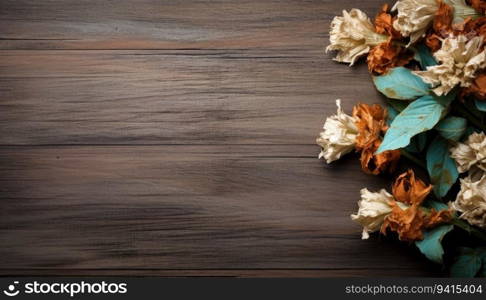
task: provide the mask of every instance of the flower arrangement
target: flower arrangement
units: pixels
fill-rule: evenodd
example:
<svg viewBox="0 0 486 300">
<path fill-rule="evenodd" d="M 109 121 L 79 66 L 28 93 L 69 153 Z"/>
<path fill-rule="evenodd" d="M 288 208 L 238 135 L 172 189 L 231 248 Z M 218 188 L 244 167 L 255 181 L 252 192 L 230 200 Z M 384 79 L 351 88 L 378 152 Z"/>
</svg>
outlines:
<svg viewBox="0 0 486 300">
<path fill-rule="evenodd" d="M 362 171 L 374 175 L 389 173 L 396 177 L 389 193 L 386 189 L 371 191 L 363 187 L 357 212 L 350 217 L 363 227 L 362 238 L 367 240 L 372 232 L 396 236 L 399 240 L 414 244 L 431 261 L 449 266 L 452 276 L 468 277 L 486 276 L 486 51 L 486 0 L 398 0 L 391 9 L 385 3 L 373 21 L 360 9 L 352 9 L 333 19 L 330 28 L 330 43 L 326 50 L 335 52 L 335 61 L 354 65 L 364 56 L 376 88 L 387 98 L 385 107 L 360 103 L 355 105 L 351 115 L 346 114 L 341 107 L 341 100 L 336 100 L 337 113 L 326 119 L 323 129 L 316 141 L 321 148 L 319 157 L 330 163 L 353 151 L 359 152 Z M 401 174 L 396 174 L 401 159 L 413 166 Z M 444 236 L 455 233 L 463 239 L 452 239 L 452 243 L 443 243 Z"/>
</svg>

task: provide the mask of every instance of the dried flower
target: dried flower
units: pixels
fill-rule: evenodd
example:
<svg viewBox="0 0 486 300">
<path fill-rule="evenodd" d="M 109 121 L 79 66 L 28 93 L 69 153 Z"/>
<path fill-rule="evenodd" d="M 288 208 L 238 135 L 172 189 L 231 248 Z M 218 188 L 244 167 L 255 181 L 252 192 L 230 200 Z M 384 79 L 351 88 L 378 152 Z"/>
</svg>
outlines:
<svg viewBox="0 0 486 300">
<path fill-rule="evenodd" d="M 338 52 L 334 60 L 341 62 L 350 63 L 352 66 L 359 57 L 368 53 L 372 47 L 386 41 L 388 36 L 379 34 L 374 31 L 374 27 L 370 20 L 365 13 L 358 9 L 353 9 L 348 12 L 343 10 L 343 17 L 336 16 L 331 23 L 330 38 L 330 45 L 326 48 L 326 52 L 336 50 Z"/>
<path fill-rule="evenodd" d="M 392 212 L 387 216 L 385 218 L 380 231 L 385 234 L 388 229 L 397 233 L 401 241 L 414 241 L 423 239 L 423 230 L 434 227 L 439 224 L 447 222 L 452 218 L 452 213 L 448 210 L 437 211 L 433 209 L 427 212 L 416 204 L 404 209 L 398 205 L 401 202 L 392 203 Z"/>
<path fill-rule="evenodd" d="M 358 203 L 359 209 L 356 214 L 351 215 L 351 219 L 363 226 L 362 239 L 369 239 L 369 233 L 374 232 L 379 230 L 386 216 L 390 214 L 392 210 L 390 203 L 392 203 L 394 199 L 387 191 L 383 189 L 376 193 L 371 192 L 365 188 L 361 190 L 361 199 Z"/>
<path fill-rule="evenodd" d="M 486 15 L 486 1 L 484 0 L 470 0 L 470 3 L 473 8 L 480 13 L 484 15 L 485 13 Z"/>
<path fill-rule="evenodd" d="M 377 139 L 370 147 L 362 149 L 360 158 L 361 166 L 364 172 L 370 174 L 377 175 L 382 173 L 386 171 L 393 172 L 396 168 L 397 165 L 400 158 L 400 150 L 393 150 L 385 151 L 379 154 L 375 154 L 381 144 L 381 140 Z"/>
<path fill-rule="evenodd" d="M 393 24 L 394 28 L 400 32 L 405 37 L 410 37 L 410 44 L 416 41 L 425 34 L 426 30 L 430 26 L 439 7 L 438 0 L 401 0 L 396 2 L 392 10 L 397 10 L 398 12 L 397 17 Z"/>
<path fill-rule="evenodd" d="M 387 170 L 393 171 L 400 157 L 400 152 L 397 150 L 386 151 L 376 155 L 374 154 L 380 145 L 381 143 L 381 135 L 385 133 L 388 127 L 386 124 L 387 115 L 387 111 L 377 104 L 373 105 L 364 104 L 360 103 L 353 108 L 353 113 L 359 133 L 356 140 L 356 149 L 361 152 L 361 161 L 362 169 L 367 173 L 376 175 Z"/>
<path fill-rule="evenodd" d="M 396 45 L 389 41 L 381 44 L 373 48 L 369 53 L 367 57 L 367 60 L 369 71 L 375 74 L 380 75 L 387 73 L 390 69 L 396 67 L 405 65 L 411 61 L 413 57 L 413 52 Z"/>
<path fill-rule="evenodd" d="M 392 191 L 394 196 L 396 200 L 410 205 L 415 204 L 420 205 L 430 192 L 432 188 L 432 185 L 427 185 L 420 179 L 415 177 L 413 170 L 409 169 L 408 171 L 400 175 L 395 181 L 392 187 Z"/>
<path fill-rule="evenodd" d="M 319 155 L 319 158 L 324 157 L 327 163 L 337 160 L 343 155 L 350 152 L 354 149 L 358 132 L 358 128 L 355 124 L 355 119 L 342 111 L 340 99 L 336 100 L 337 110 L 337 114 L 327 118 L 323 127 L 324 130 L 316 140 L 317 144 L 321 146 L 322 150 Z"/>
<path fill-rule="evenodd" d="M 482 36 L 483 38 L 483 45 L 484 47 L 484 42 L 486 39 L 486 16 L 485 16 L 474 19 L 470 18 L 469 18 L 462 23 L 461 22 L 460 26 L 456 26 L 455 25 L 457 34 L 455 35 L 461 34 L 465 35 L 470 38 L 474 37 L 475 36 Z"/>
<path fill-rule="evenodd" d="M 390 38 L 388 39 L 401 39 L 402 37 L 400 33 L 393 26 L 394 19 L 391 14 L 387 13 L 389 8 L 388 4 L 384 4 L 382 7 L 381 11 L 379 12 L 375 18 L 374 22 L 375 26 L 375 30 L 377 33 L 384 34 L 388 35 Z"/>
<path fill-rule="evenodd" d="M 470 135 L 465 143 L 458 143 L 455 147 L 451 148 L 451 156 L 456 162 L 458 167 L 458 171 L 462 173 L 470 170 L 473 166 L 478 168 L 486 172 L 486 136 L 484 132 L 478 133 L 475 132 Z"/>
<path fill-rule="evenodd" d="M 434 57 L 442 64 L 428 67 L 426 71 L 417 71 L 413 73 L 418 75 L 426 82 L 434 86 L 433 91 L 438 95 L 442 95 L 446 94 L 459 84 L 463 87 L 469 87 L 474 79 L 477 70 L 486 67 L 486 50 L 482 49 L 483 37 L 475 37 L 469 40 L 463 35 L 449 37 L 443 41 L 442 46 L 438 51 L 434 53 Z"/>
<path fill-rule="evenodd" d="M 469 87 L 463 89 L 460 94 L 461 98 L 468 97 L 466 96 L 471 96 L 480 101 L 486 101 L 486 70 L 480 72 L 475 79 L 474 79 Z"/>
<path fill-rule="evenodd" d="M 453 12 L 454 12 L 453 8 L 442 1 L 440 1 L 439 6 L 432 24 L 432 28 L 431 29 L 425 38 L 425 44 L 434 52 L 440 49 L 443 39 L 449 35 L 452 31 Z"/>
<path fill-rule="evenodd" d="M 392 211 L 389 215 L 385 217 L 383 224 L 380 231 L 385 234 L 388 229 L 398 233 L 400 240 L 410 241 L 421 240 L 423 237 L 423 229 L 430 228 L 440 223 L 447 222 L 452 216 L 451 212 L 446 210 L 441 211 L 437 211 L 433 209 L 428 210 L 420 206 L 432 189 L 432 185 L 426 185 L 424 182 L 417 178 L 411 169 L 400 175 L 395 181 L 392 188 L 394 198 L 397 202 L 391 202 Z M 403 204 L 406 204 L 405 208 Z"/>
<path fill-rule="evenodd" d="M 460 218 L 464 219 L 471 224 L 484 228 L 486 228 L 486 174 L 484 172 L 479 180 L 474 180 L 473 176 L 468 176 L 460 180 L 461 184 L 461 189 L 457 196 L 456 200 L 450 205 L 453 209 L 461 213 Z"/>
</svg>

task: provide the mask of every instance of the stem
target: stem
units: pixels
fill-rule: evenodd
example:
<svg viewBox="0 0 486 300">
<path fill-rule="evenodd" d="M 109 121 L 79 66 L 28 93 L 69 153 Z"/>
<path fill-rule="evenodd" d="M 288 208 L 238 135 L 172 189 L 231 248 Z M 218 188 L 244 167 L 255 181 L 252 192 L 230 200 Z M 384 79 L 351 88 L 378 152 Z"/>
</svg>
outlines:
<svg viewBox="0 0 486 300">
<path fill-rule="evenodd" d="M 486 233 L 472 226 L 466 222 L 456 217 L 451 220 L 451 224 L 452 224 L 464 230 L 484 242 L 486 242 Z"/>
<path fill-rule="evenodd" d="M 426 169 L 426 166 L 424 162 L 420 160 L 410 153 L 404 149 L 400 149 L 401 155 L 405 157 L 411 161 L 424 169 Z"/>
</svg>

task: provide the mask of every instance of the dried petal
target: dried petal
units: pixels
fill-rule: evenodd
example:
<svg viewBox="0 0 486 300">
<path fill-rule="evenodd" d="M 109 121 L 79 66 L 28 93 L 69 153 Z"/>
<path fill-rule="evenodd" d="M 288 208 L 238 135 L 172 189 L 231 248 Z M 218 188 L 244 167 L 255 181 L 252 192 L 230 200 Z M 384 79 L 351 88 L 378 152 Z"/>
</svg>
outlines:
<svg viewBox="0 0 486 300">
<path fill-rule="evenodd" d="M 471 96 L 475 99 L 481 101 L 486 101 L 486 70 L 480 72 L 475 79 L 474 79 L 469 87 L 462 89 L 460 96 L 462 98 L 466 97 Z"/>
<path fill-rule="evenodd" d="M 386 151 L 377 155 L 374 154 L 380 145 L 381 143 L 381 135 L 385 133 L 388 127 L 386 126 L 387 111 L 377 104 L 371 105 L 360 103 L 353 108 L 353 117 L 355 118 L 359 133 L 356 140 L 356 150 L 361 152 L 361 165 L 363 170 L 367 173 L 376 175 L 387 170 L 392 171 L 394 170 L 400 157 L 400 153 L 398 150 Z"/>
<path fill-rule="evenodd" d="M 420 179 L 415 177 L 414 171 L 410 169 L 397 177 L 392 187 L 392 192 L 396 200 L 411 205 L 415 204 L 420 205 L 428 195 L 432 189 L 432 185 L 427 185 Z"/>
<path fill-rule="evenodd" d="M 393 24 L 394 28 L 400 32 L 405 37 L 410 37 L 410 44 L 413 43 L 423 36 L 432 22 L 439 7 L 437 0 L 401 0 L 396 2 L 392 10 L 398 10 L 397 18 Z"/>
<path fill-rule="evenodd" d="M 428 67 L 426 71 L 415 71 L 414 73 L 420 76 L 426 82 L 434 86 L 433 91 L 438 95 L 443 95 L 448 93 L 457 85 L 464 87 L 469 87 L 476 76 L 476 71 L 486 67 L 486 50 L 482 49 L 483 41 L 483 37 L 475 37 L 469 40 L 465 35 L 451 36 L 443 41 L 441 49 L 434 53 L 434 57 L 442 64 Z"/>
<path fill-rule="evenodd" d="M 398 205 L 401 202 L 395 202 L 391 204 L 392 208 L 392 213 L 385 217 L 381 230 L 382 234 L 386 234 L 387 229 L 398 233 L 399 239 L 403 241 L 410 241 L 410 242 L 423 239 L 423 230 L 434 227 L 440 224 L 448 222 L 452 219 L 452 213 L 448 210 L 443 210 L 438 212 L 432 209 L 427 213 L 420 207 L 416 204 L 404 209 Z"/>
<path fill-rule="evenodd" d="M 486 14 L 486 0 L 469 0 L 470 3 L 472 7 L 482 14 Z"/>
<path fill-rule="evenodd" d="M 400 46 L 395 45 L 391 42 L 385 42 L 373 48 L 368 55 L 367 60 L 369 71 L 378 75 L 381 75 L 386 73 L 392 68 L 405 65 L 411 61 L 413 57 L 413 53 L 407 50 Z"/>
<path fill-rule="evenodd" d="M 379 154 L 375 154 L 381 143 L 381 140 L 376 139 L 372 146 L 371 146 L 362 150 L 360 160 L 362 168 L 364 172 L 370 174 L 377 175 L 386 171 L 392 172 L 396 169 L 398 162 L 400 158 L 400 150 L 391 150 L 385 151 Z"/>
<path fill-rule="evenodd" d="M 440 224 L 449 222 L 453 217 L 453 215 L 452 210 L 444 210 L 436 211 L 433 207 L 430 211 L 429 215 L 425 218 L 424 224 L 424 228 L 432 228 Z"/>
<path fill-rule="evenodd" d="M 423 234 L 422 230 L 424 227 L 425 216 L 423 212 L 415 205 L 405 209 L 402 209 L 395 201 L 392 205 L 392 212 L 384 220 L 384 222 L 381 228 L 381 233 L 386 234 L 387 229 L 398 233 L 399 239 L 403 241 L 414 241 L 423 239 Z"/>
<path fill-rule="evenodd" d="M 339 99 L 336 100 L 337 110 L 337 114 L 327 118 L 323 127 L 324 131 L 321 132 L 319 137 L 316 139 L 316 143 L 321 146 L 322 150 L 319 155 L 319 158 L 324 157 L 327 163 L 337 160 L 342 156 L 350 152 L 354 149 L 358 132 L 354 118 L 344 113 L 341 107 L 341 103 Z"/>
<path fill-rule="evenodd" d="M 368 53 L 372 47 L 381 43 L 387 40 L 387 36 L 375 32 L 374 27 L 370 20 L 366 15 L 366 14 L 358 9 L 353 9 L 348 12 L 343 11 L 343 17 L 336 16 L 331 23 L 330 38 L 330 45 L 326 48 L 326 52 L 336 50 L 338 52 L 334 60 L 341 62 L 350 63 L 352 66 L 358 58 Z"/>
<path fill-rule="evenodd" d="M 371 105 L 360 103 L 353 108 L 353 116 L 355 119 L 359 134 L 356 141 L 356 147 L 358 151 L 363 149 L 368 148 L 373 146 L 376 139 L 379 139 L 382 133 L 386 132 L 387 128 L 386 121 L 387 115 L 387 111 L 377 104 Z"/>
<path fill-rule="evenodd" d="M 473 132 L 464 143 L 459 143 L 454 147 L 450 149 L 451 153 L 451 157 L 455 160 L 459 171 L 461 173 L 465 172 L 471 169 L 473 166 L 482 170 L 486 172 L 486 136 L 484 132 L 479 133 Z"/>
<path fill-rule="evenodd" d="M 365 188 L 361 190 L 361 199 L 358 203 L 359 209 L 356 214 L 351 215 L 351 219 L 363 226 L 362 238 L 366 240 L 369 236 L 369 233 L 378 231 L 382 224 L 385 217 L 391 212 L 391 208 L 390 203 L 394 201 L 392 195 L 387 192 L 383 189 L 378 193 L 371 192 Z"/>
<path fill-rule="evenodd" d="M 432 29 L 437 33 L 450 32 L 452 28 L 451 29 L 451 25 L 453 20 L 453 12 L 454 14 L 453 8 L 442 1 L 439 1 L 439 6 L 434 19 Z"/>
<path fill-rule="evenodd" d="M 384 4 L 381 10 L 377 15 L 374 22 L 375 26 L 375 30 L 377 33 L 384 34 L 388 35 L 391 39 L 398 39 L 402 38 L 401 34 L 393 27 L 393 23 L 394 19 L 388 12 L 389 7 L 388 4 Z"/>
<path fill-rule="evenodd" d="M 486 228 L 486 174 L 482 173 L 478 181 L 470 175 L 461 180 L 461 189 L 457 196 L 456 200 L 450 205 L 453 209 L 461 213 L 460 218 L 464 219 L 471 224 L 484 228 Z"/>
</svg>

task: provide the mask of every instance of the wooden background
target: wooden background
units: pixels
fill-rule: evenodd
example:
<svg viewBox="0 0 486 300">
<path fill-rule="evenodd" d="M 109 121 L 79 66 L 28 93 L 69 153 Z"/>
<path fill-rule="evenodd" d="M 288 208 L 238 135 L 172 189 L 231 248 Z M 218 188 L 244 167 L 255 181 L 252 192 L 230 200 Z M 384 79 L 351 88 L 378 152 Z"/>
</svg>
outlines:
<svg viewBox="0 0 486 300">
<path fill-rule="evenodd" d="M 356 156 L 352 155 L 328 167 L 316 158 L 320 148 L 313 143 L 326 117 L 335 112 L 334 100 L 341 97 L 347 112 L 358 101 L 371 103 L 383 101 L 373 87 L 365 66 L 351 68 L 334 62 L 324 53 L 331 19 L 343 9 L 358 7 L 374 17 L 382 1 L 213 0 L 0 0 L 0 275 L 152 275 L 175 276 L 435 276 L 440 270 L 427 262 L 413 247 L 376 236 L 367 241 L 360 241 L 360 227 L 350 221 L 349 216 L 355 209 L 361 187 L 376 189 L 387 186 L 388 180 L 360 173 Z"/>
</svg>

